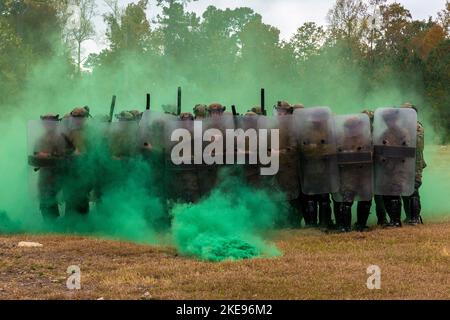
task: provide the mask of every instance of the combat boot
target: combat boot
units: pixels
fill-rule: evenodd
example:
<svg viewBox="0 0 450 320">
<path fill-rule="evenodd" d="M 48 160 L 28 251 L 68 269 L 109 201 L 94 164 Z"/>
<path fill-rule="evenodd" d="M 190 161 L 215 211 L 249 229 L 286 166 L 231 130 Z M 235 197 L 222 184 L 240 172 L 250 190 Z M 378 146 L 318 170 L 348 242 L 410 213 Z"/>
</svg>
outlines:
<svg viewBox="0 0 450 320">
<path fill-rule="evenodd" d="M 376 211 L 377 221 L 377 225 L 382 226 L 386 226 L 388 225 L 387 221 L 386 212 L 382 196 L 378 195 L 376 195 L 374 196 Z"/>
<path fill-rule="evenodd" d="M 317 209 L 316 202 L 313 200 L 307 200 L 305 206 L 304 213 L 305 227 L 317 227 Z"/>
<path fill-rule="evenodd" d="M 422 220 L 421 221 L 420 213 L 421 209 L 420 200 L 417 196 L 414 195 L 409 198 L 410 218 L 408 222 L 408 224 L 412 225 L 416 225 L 420 224 Z"/>
<path fill-rule="evenodd" d="M 361 232 L 368 229 L 367 223 L 369 215 L 370 215 L 371 202 L 369 201 L 359 201 L 357 205 L 357 220 L 355 224 L 355 228 L 356 230 Z"/>
<path fill-rule="evenodd" d="M 401 216 L 401 208 L 402 210 L 401 204 L 401 200 L 399 199 L 390 199 L 389 202 L 389 208 L 387 208 L 389 216 L 390 216 L 390 221 L 389 226 L 394 227 L 402 227 Z"/>
<path fill-rule="evenodd" d="M 351 209 L 352 207 L 352 203 L 343 203 L 342 207 L 342 211 L 343 225 L 344 232 L 351 232 L 352 230 L 351 223 L 352 217 L 352 213 Z"/>
<path fill-rule="evenodd" d="M 319 204 L 319 224 L 321 228 L 327 229 L 332 228 L 331 211 L 331 207 L 329 201 L 321 201 Z"/>
</svg>

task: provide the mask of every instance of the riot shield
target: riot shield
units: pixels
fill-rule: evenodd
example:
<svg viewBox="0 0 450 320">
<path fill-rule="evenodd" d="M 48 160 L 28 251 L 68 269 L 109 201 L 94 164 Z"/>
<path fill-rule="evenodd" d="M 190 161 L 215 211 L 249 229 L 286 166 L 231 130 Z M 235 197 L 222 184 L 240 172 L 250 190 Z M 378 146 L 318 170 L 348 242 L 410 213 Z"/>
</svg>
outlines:
<svg viewBox="0 0 450 320">
<path fill-rule="evenodd" d="M 179 120 L 169 121 L 166 126 L 166 135 L 165 158 L 166 163 L 165 167 L 166 171 L 166 187 L 168 191 L 168 197 L 174 201 L 180 201 L 193 203 L 198 201 L 200 195 L 197 172 L 197 167 L 195 163 L 195 156 L 194 152 L 196 139 L 201 139 L 200 134 L 198 137 L 194 135 L 194 128 L 195 124 L 199 125 L 201 122 L 190 120 Z M 200 149 L 197 151 L 201 152 L 201 140 L 200 143 Z"/>
<path fill-rule="evenodd" d="M 137 122 L 133 120 L 129 121 L 120 121 L 111 123 L 110 128 L 110 152 L 113 158 L 118 159 L 124 159 L 129 158 L 135 156 L 138 152 L 138 132 L 139 126 Z"/>
<path fill-rule="evenodd" d="M 30 121 L 28 124 L 27 142 L 28 150 L 28 164 L 36 168 L 51 167 L 58 166 L 67 153 L 67 142 L 61 129 L 59 121 L 43 120 L 36 121 Z"/>
<path fill-rule="evenodd" d="M 414 185 L 415 171 L 417 116 L 415 110 L 404 108 L 380 108 L 375 111 L 373 129 L 374 159 L 375 183 L 374 191 L 376 195 L 395 195 L 410 196 L 414 191 Z"/>
<path fill-rule="evenodd" d="M 368 201 L 372 199 L 373 195 L 373 169 L 372 152 L 373 154 L 370 120 L 366 114 L 354 114 L 354 115 L 335 116 L 336 141 L 339 182 L 339 191 L 333 195 L 333 199 L 339 202 Z"/>
<path fill-rule="evenodd" d="M 152 111 L 153 110 L 146 110 L 143 114 L 141 119 L 139 123 L 139 127 L 138 142 L 140 151 L 145 154 L 153 152 L 154 153 L 163 153 L 165 145 L 166 139 L 165 135 L 166 131 L 165 127 L 169 121 L 176 121 L 177 117 L 171 114 Z"/>
<path fill-rule="evenodd" d="M 59 121 L 43 120 L 29 122 L 27 128 L 27 144 L 28 162 L 30 169 L 28 173 L 29 183 L 29 192 L 31 197 L 38 199 L 41 211 L 44 217 L 51 217 L 56 218 L 59 214 L 58 201 L 57 197 L 62 188 L 62 174 L 66 165 L 67 144 L 62 134 Z"/>
<path fill-rule="evenodd" d="M 205 164 L 210 165 L 216 164 L 218 165 L 231 164 L 235 163 L 234 158 L 236 147 L 236 140 L 234 136 L 228 135 L 229 139 L 227 141 L 227 130 L 234 130 L 235 126 L 235 120 L 233 114 L 222 114 L 220 115 L 214 115 L 202 121 L 204 145 L 204 160 Z"/>
<path fill-rule="evenodd" d="M 295 131 L 298 135 L 298 140 L 300 151 L 300 169 L 301 185 L 303 193 L 312 195 L 317 194 L 334 193 L 338 191 L 338 180 L 336 156 L 336 149 L 335 132 L 332 114 L 330 108 L 326 107 L 312 107 L 314 108 L 298 109 L 294 111 L 294 115 L 296 127 Z"/>
<path fill-rule="evenodd" d="M 261 187 L 262 181 L 260 174 L 260 168 L 258 156 L 258 128 L 259 116 L 255 114 L 246 115 L 235 117 L 236 129 L 241 129 L 241 131 L 236 131 L 236 162 L 238 165 L 242 165 L 244 180 L 250 185 L 256 187 Z"/>
<path fill-rule="evenodd" d="M 265 162 L 263 158 L 265 153 L 270 155 L 272 162 L 274 157 L 278 157 L 279 166 L 278 170 L 270 183 L 275 190 L 281 191 L 284 195 L 283 200 L 293 200 L 298 198 L 300 191 L 300 187 L 298 161 L 298 151 L 294 125 L 294 119 L 293 115 L 282 115 L 284 116 L 260 117 L 258 124 L 258 129 L 267 129 L 267 134 L 261 131 L 259 137 L 260 141 L 259 146 L 260 159 L 262 169 L 273 164 Z M 278 139 L 273 135 L 278 133 Z"/>
</svg>

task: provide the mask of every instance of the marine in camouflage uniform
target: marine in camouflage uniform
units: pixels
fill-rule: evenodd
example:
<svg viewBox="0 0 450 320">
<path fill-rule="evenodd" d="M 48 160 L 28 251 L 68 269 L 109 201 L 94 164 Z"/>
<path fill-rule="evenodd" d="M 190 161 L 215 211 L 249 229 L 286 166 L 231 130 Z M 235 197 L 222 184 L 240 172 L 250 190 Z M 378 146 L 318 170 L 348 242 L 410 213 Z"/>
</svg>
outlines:
<svg viewBox="0 0 450 320">
<path fill-rule="evenodd" d="M 167 177 L 169 197 L 174 202 L 194 203 L 198 202 L 200 195 L 199 182 L 198 180 L 197 167 L 194 163 L 194 155 L 192 151 L 190 156 L 191 160 L 191 164 L 185 164 L 175 165 L 169 160 L 167 167 L 169 172 Z M 194 150 L 194 116 L 190 113 L 186 112 L 180 114 L 179 119 L 181 123 L 177 128 L 183 128 L 187 130 L 191 133 L 192 140 L 191 141 L 191 151 Z"/>
<path fill-rule="evenodd" d="M 61 134 L 57 131 L 57 127 L 50 122 L 60 122 L 59 115 L 51 114 L 47 114 L 40 117 L 40 119 L 50 123 L 44 124 L 45 132 L 38 140 L 34 148 L 32 159 L 30 159 L 30 165 L 36 166 L 39 171 L 38 184 L 39 207 L 42 215 L 45 220 L 54 220 L 60 216 L 57 198 L 58 193 L 62 190 L 62 183 L 61 178 L 64 168 L 62 164 L 67 153 L 66 142 Z M 52 159 L 51 164 L 45 165 L 41 162 L 46 162 Z"/>
<path fill-rule="evenodd" d="M 357 220 L 355 226 L 357 230 L 361 231 L 367 228 L 367 221 L 366 217 L 370 216 L 370 212 L 372 205 L 372 201 L 358 201 L 357 208 Z M 374 198 L 376 210 L 377 221 L 377 225 L 386 226 L 387 224 L 386 209 L 385 211 L 383 197 L 380 195 L 375 195 Z M 370 110 L 365 110 L 361 112 L 368 115 L 372 126 L 373 124 L 374 112 Z"/>
<path fill-rule="evenodd" d="M 410 224 L 415 225 L 422 223 L 421 212 L 421 204 L 419 190 L 422 184 L 422 178 L 423 170 L 427 165 L 424 158 L 424 134 L 425 134 L 423 125 L 418 121 L 417 124 L 417 140 L 416 153 L 415 176 L 415 181 L 414 192 L 411 196 L 405 197 L 407 196 L 402 197 L 403 201 L 406 218 L 405 222 Z M 417 108 L 410 103 L 406 103 L 401 106 L 404 108 L 413 108 L 417 113 Z"/>
<path fill-rule="evenodd" d="M 88 144 L 87 133 L 85 127 L 86 119 L 90 116 L 88 107 L 77 107 L 71 111 L 67 130 L 64 134 L 66 140 L 71 149 L 69 166 L 64 178 L 64 195 L 66 202 L 66 216 L 77 215 L 87 215 L 89 212 L 89 194 L 92 189 L 94 182 L 89 170 L 93 169 L 86 167 Z"/>
</svg>

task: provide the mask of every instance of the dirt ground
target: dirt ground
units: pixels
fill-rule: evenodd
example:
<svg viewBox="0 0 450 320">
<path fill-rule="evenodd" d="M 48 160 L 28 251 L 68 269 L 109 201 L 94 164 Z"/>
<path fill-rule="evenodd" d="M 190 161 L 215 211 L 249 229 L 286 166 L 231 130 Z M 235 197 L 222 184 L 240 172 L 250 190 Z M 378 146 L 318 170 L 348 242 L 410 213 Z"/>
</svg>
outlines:
<svg viewBox="0 0 450 320">
<path fill-rule="evenodd" d="M 199 261 L 193 258 L 179 256 L 173 248 L 159 247 L 83 237 L 54 235 L 31 236 L 27 235 L 0 236 L 0 299 L 322 299 L 450 299 L 450 221 L 429 223 L 423 226 L 394 229 L 376 229 L 370 232 L 326 235 L 316 230 L 299 230 L 281 231 L 271 236 L 282 253 L 280 257 L 230 262 L 214 263 Z M 81 290 L 70 291 L 66 288 L 67 268 L 71 265 L 78 265 L 81 270 Z M 367 289 L 367 269 L 369 265 L 378 265 L 381 270 L 381 290 L 371 290 Z M 42 248 L 17 248 L 18 241 L 36 241 L 43 244 Z"/>
</svg>

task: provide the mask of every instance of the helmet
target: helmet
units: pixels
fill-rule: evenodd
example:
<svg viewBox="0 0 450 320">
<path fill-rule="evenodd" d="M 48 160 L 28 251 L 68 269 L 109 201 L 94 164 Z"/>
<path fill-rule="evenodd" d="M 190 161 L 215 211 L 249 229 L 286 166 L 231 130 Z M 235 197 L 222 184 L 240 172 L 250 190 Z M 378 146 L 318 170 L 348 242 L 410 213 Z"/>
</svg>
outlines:
<svg viewBox="0 0 450 320">
<path fill-rule="evenodd" d="M 194 112 L 195 117 L 205 117 L 207 113 L 207 106 L 203 104 L 196 104 L 193 109 L 193 114 Z"/>
<path fill-rule="evenodd" d="M 293 112 L 293 107 L 288 103 L 290 102 L 284 101 L 278 101 L 277 104 L 276 108 L 275 106 L 276 111 L 284 111 L 289 114 L 292 114 Z"/>
<path fill-rule="evenodd" d="M 138 110 L 137 110 L 133 109 L 135 110 L 130 110 L 129 113 L 131 113 L 133 116 L 135 121 L 136 120 L 140 120 L 142 117 L 143 113 Z"/>
<path fill-rule="evenodd" d="M 182 113 L 181 113 L 179 117 L 180 119 L 180 120 L 184 121 L 189 120 L 194 120 L 194 117 L 192 113 L 188 112 L 184 112 Z"/>
<path fill-rule="evenodd" d="M 262 115 L 262 108 L 258 106 L 256 106 L 250 109 L 252 110 L 248 110 L 247 114 L 248 113 L 251 112 L 257 115 Z"/>
<path fill-rule="evenodd" d="M 249 112 L 246 112 L 244 116 L 247 117 L 257 116 L 258 114 L 252 111 L 247 111 Z"/>
<path fill-rule="evenodd" d="M 226 107 L 223 106 L 219 103 L 213 103 L 209 105 L 208 108 L 209 113 L 215 112 L 219 112 L 221 113 L 225 111 Z"/>
<path fill-rule="evenodd" d="M 80 117 L 82 118 L 87 117 L 90 115 L 89 112 L 89 107 L 87 106 L 83 106 L 85 107 L 77 107 L 73 109 L 70 113 L 70 116 L 75 117 Z"/>
<path fill-rule="evenodd" d="M 417 112 L 418 111 L 416 106 L 409 102 L 405 102 L 401 107 L 402 108 L 409 108 L 413 109 Z"/>
<path fill-rule="evenodd" d="M 60 120 L 59 115 L 60 114 L 56 114 L 48 113 L 50 114 L 45 114 L 40 116 L 41 121 L 42 120 L 53 121 L 58 121 Z"/>
<path fill-rule="evenodd" d="M 366 109 L 361 112 L 362 113 L 366 114 L 369 118 L 369 119 L 373 120 L 374 116 L 374 112 L 372 110 Z"/>
<path fill-rule="evenodd" d="M 135 118 L 133 114 L 131 112 L 127 111 L 123 111 L 120 113 L 115 115 L 116 118 L 120 121 L 130 121 L 135 120 Z"/>
</svg>

